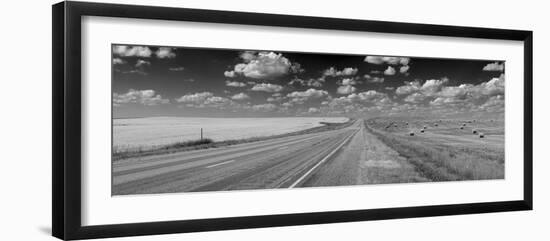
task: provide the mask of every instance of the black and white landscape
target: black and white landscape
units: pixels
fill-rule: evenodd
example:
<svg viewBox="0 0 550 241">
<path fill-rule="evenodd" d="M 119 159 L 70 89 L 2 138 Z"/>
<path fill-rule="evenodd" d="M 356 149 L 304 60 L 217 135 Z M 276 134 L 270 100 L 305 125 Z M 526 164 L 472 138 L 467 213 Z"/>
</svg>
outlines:
<svg viewBox="0 0 550 241">
<path fill-rule="evenodd" d="M 492 179 L 504 179 L 504 62 L 496 60 L 472 60 L 387 56 L 344 55 L 254 50 L 235 50 L 114 44 L 112 48 L 112 104 L 113 108 L 112 195 L 287 188 Z"/>
</svg>

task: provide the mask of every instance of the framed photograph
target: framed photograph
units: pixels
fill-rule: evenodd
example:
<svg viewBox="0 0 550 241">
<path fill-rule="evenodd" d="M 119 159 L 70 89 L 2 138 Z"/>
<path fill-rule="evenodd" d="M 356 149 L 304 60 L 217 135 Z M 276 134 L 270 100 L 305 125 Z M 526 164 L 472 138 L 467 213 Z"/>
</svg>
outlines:
<svg viewBox="0 0 550 241">
<path fill-rule="evenodd" d="M 298 225 L 525 210 L 532 210 L 532 32 L 528 31 L 236 12 L 78 2 L 53 4 L 53 235 L 61 239 L 80 239 Z"/>
</svg>

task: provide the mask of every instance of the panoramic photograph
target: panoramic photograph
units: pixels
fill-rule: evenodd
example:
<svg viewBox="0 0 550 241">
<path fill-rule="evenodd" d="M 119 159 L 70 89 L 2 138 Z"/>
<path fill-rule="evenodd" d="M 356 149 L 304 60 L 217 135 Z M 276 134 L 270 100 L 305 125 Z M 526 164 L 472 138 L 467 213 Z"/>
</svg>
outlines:
<svg viewBox="0 0 550 241">
<path fill-rule="evenodd" d="M 505 97 L 505 61 L 489 60 L 297 52 L 269 50 L 222 49 L 175 46 L 157 46 L 126 44 L 112 44 L 111 60 L 112 110 L 112 195 L 148 194 L 343 186 L 503 179 L 505 171 L 504 127 Z"/>
</svg>

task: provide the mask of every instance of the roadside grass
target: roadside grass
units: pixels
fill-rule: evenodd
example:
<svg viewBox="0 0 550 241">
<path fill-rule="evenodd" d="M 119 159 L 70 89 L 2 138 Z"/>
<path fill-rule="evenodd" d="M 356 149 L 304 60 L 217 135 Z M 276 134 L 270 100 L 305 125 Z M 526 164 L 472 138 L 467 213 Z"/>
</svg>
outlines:
<svg viewBox="0 0 550 241">
<path fill-rule="evenodd" d="M 201 147 L 207 146 L 215 142 L 209 138 L 202 138 L 204 139 L 186 141 L 174 143 L 166 146 L 153 147 L 153 149 L 141 147 L 142 146 L 129 148 L 129 147 L 124 148 L 118 147 L 113 147 L 112 154 L 113 160 L 118 160 L 149 152 L 167 150 L 171 148 L 190 149 L 201 149 Z"/>
<path fill-rule="evenodd" d="M 384 143 L 396 151 L 414 165 L 418 172 L 422 175 L 434 181 L 470 180 L 493 179 L 500 179 L 504 178 L 504 152 L 483 147 L 463 146 L 450 146 L 440 142 L 422 137 L 416 136 L 410 136 L 382 131 L 371 127 L 365 122 L 368 130 L 380 139 Z"/>
<path fill-rule="evenodd" d="M 351 118 L 348 122 L 341 123 L 319 122 L 324 125 L 299 131 L 272 136 L 254 137 L 244 139 L 226 140 L 217 142 L 214 140 L 207 138 L 200 140 L 196 140 L 173 143 L 172 144 L 157 146 L 149 146 L 127 147 L 113 146 L 112 153 L 112 160 L 117 161 L 123 159 L 153 155 L 173 153 L 178 152 L 220 147 L 266 140 L 285 137 L 328 131 L 340 129 L 347 127 L 353 124 L 355 120 Z"/>
</svg>

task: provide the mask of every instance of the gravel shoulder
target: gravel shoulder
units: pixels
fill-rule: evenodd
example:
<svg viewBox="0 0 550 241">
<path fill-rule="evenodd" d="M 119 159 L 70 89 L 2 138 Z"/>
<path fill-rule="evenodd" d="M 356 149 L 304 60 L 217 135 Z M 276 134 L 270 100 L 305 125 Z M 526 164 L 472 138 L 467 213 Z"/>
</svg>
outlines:
<svg viewBox="0 0 550 241">
<path fill-rule="evenodd" d="M 383 143 L 361 123 L 360 129 L 350 141 L 347 145 L 344 146 L 332 160 L 321 167 L 308 181 L 304 183 L 304 186 L 337 186 L 350 185 L 373 184 L 401 183 L 410 182 L 425 182 L 430 180 L 423 177 L 415 170 L 414 166 L 407 162 L 406 158 L 402 157 L 394 150 Z"/>
</svg>

